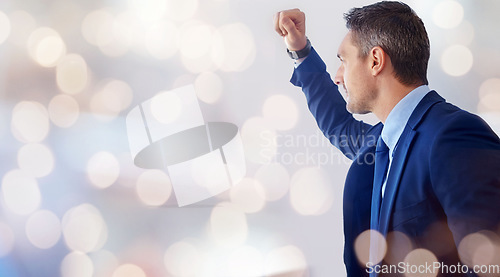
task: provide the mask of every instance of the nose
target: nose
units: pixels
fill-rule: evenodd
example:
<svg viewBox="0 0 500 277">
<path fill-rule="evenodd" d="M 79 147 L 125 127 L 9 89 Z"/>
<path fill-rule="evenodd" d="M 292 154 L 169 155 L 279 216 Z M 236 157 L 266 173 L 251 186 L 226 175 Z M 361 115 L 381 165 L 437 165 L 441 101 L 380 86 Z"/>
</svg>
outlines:
<svg viewBox="0 0 500 277">
<path fill-rule="evenodd" d="M 338 86 L 343 85 L 344 83 L 343 76 L 344 72 L 344 68 L 343 64 L 341 64 L 338 69 L 335 76 L 334 81 L 334 83 Z"/>
</svg>

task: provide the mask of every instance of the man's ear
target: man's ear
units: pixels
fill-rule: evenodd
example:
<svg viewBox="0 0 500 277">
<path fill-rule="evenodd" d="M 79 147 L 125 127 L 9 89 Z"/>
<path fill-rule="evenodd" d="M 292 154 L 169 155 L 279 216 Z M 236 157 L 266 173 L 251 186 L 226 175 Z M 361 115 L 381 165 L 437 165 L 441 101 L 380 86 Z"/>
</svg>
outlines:
<svg viewBox="0 0 500 277">
<path fill-rule="evenodd" d="M 370 68 L 374 77 L 378 75 L 382 72 L 386 65 L 388 57 L 384 50 L 381 47 L 377 46 L 372 48 L 369 54 L 370 66 Z"/>
</svg>

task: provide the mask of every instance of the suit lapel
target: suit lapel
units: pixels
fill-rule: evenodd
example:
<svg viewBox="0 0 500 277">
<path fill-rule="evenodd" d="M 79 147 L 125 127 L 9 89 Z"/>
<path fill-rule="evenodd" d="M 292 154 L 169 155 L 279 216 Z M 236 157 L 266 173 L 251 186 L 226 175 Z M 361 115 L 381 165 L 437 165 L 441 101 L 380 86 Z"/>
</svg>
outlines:
<svg viewBox="0 0 500 277">
<path fill-rule="evenodd" d="M 390 218 L 394 204 L 395 199 L 407 159 L 408 152 L 415 138 L 417 128 L 423 117 L 430 108 L 437 103 L 445 100 L 434 91 L 431 91 L 425 96 L 417 106 L 410 117 L 406 126 L 399 140 L 395 150 L 387 181 L 384 197 L 381 204 L 380 217 L 380 230 L 384 236 L 388 233 Z"/>
</svg>

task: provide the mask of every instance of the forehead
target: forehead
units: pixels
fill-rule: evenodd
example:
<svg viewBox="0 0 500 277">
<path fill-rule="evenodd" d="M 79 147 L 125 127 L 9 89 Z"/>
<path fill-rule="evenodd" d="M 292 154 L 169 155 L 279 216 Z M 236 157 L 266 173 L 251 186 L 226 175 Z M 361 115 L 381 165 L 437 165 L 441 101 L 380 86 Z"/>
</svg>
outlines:
<svg viewBox="0 0 500 277">
<path fill-rule="evenodd" d="M 358 51 L 358 49 L 354 44 L 352 38 L 352 33 L 350 30 L 345 36 L 338 49 L 338 55 L 344 57 L 346 56 L 357 55 Z"/>
</svg>

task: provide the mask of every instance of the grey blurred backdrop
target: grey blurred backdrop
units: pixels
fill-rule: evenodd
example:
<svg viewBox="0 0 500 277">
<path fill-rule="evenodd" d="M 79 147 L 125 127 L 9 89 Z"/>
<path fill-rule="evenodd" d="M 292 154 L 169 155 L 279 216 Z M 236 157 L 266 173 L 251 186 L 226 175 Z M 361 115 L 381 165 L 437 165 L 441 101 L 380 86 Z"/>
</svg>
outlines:
<svg viewBox="0 0 500 277">
<path fill-rule="evenodd" d="M 44 0 L 8 1 L 0 1 L 0 109 L 0 271 L 8 276 L 103 276 L 126 277 L 159 276 L 271 276 L 285 273 L 289 276 L 345 276 L 343 264 L 342 197 L 344 179 L 350 163 L 323 138 L 307 108 L 302 92 L 288 83 L 294 66 L 286 53 L 283 41 L 273 30 L 272 15 L 282 9 L 299 8 L 307 14 L 307 35 L 334 75 L 339 64 L 336 50 L 346 31 L 342 16 L 349 8 L 374 3 L 370 1 L 282 0 L 88 0 L 84 1 Z M 188 84 L 195 85 L 205 121 L 231 122 L 239 126 L 244 146 L 247 165 L 246 178 L 229 191 L 202 202 L 178 209 L 167 171 L 141 169 L 134 166 L 128 147 L 125 118 L 129 110 L 158 93 Z M 439 1 L 406 1 L 424 21 L 431 41 L 431 56 L 428 75 L 430 86 L 449 101 L 471 112 L 480 114 L 499 134 L 500 128 L 500 17 L 500 2 L 493 0 L 451 0 Z M 378 122 L 372 115 L 358 117 L 370 123 Z"/>
</svg>

